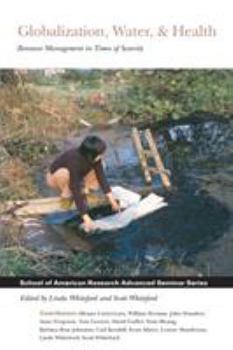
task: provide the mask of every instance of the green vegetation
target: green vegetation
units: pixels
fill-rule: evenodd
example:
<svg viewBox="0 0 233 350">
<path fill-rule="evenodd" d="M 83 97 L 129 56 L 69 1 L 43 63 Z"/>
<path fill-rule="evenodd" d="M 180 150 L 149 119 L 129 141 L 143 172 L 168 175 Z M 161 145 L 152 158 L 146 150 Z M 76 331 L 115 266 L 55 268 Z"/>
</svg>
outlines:
<svg viewBox="0 0 233 350">
<path fill-rule="evenodd" d="M 121 117 L 122 122 L 130 124 L 145 123 L 154 123 L 170 120 L 175 120 L 189 116 L 196 112 L 220 114 L 227 116 L 231 116 L 233 112 L 233 71 L 229 70 L 136 70 L 104 71 L 92 70 L 67 70 L 61 73 L 50 76 L 45 76 L 42 71 L 28 71 L 24 83 L 20 85 L 12 85 L 13 78 L 10 79 L 10 84 L 6 84 L 5 79 L 0 88 L 0 143 L 15 140 L 20 142 L 51 141 L 77 134 L 80 129 L 80 118 L 95 124 L 104 124 L 116 116 Z"/>
<path fill-rule="evenodd" d="M 133 276 L 138 274 L 141 267 L 140 261 L 127 262 L 122 265 L 117 263 L 113 263 L 106 253 L 102 253 L 101 255 L 92 255 L 89 253 L 82 252 L 70 253 L 58 253 L 54 252 L 48 253 L 39 253 L 20 246 L 9 247 L 0 249 L 0 276 L 45 276 L 61 276 L 59 277 L 76 276 Z M 175 267 L 174 263 L 171 259 L 159 258 L 154 260 L 154 267 L 158 274 L 162 272 L 165 273 L 170 269 Z"/>
<path fill-rule="evenodd" d="M 108 118 L 112 118 L 120 115 L 125 123 L 136 123 L 140 122 L 151 123 L 155 123 L 164 120 L 181 119 L 179 118 L 187 117 L 196 112 L 202 112 L 218 114 L 232 115 L 233 109 L 233 72 L 229 70 L 134 70 L 109 71 L 74 71 L 70 70 L 65 73 L 60 84 L 63 88 L 74 84 L 74 90 L 77 90 L 80 110 L 81 115 L 89 121 L 90 111 L 100 110 L 108 114 Z"/>
<path fill-rule="evenodd" d="M 200 71 L 189 70 L 179 71 L 150 71 L 146 72 L 140 71 L 121 73 L 126 82 L 124 89 L 119 88 L 115 95 L 111 98 L 114 112 L 126 117 L 129 122 L 138 122 L 140 121 L 153 123 L 164 120 L 176 120 L 184 117 L 188 117 L 195 112 L 204 112 L 218 114 L 225 114 L 230 115 L 233 111 L 233 71 L 210 71 L 206 70 Z"/>
</svg>

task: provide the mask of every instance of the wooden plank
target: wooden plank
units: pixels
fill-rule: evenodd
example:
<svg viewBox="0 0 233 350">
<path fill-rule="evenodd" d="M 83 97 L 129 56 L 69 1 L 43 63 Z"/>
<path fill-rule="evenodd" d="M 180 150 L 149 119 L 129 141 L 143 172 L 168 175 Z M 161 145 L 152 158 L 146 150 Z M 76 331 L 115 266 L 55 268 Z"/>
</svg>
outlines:
<svg viewBox="0 0 233 350">
<path fill-rule="evenodd" d="M 42 198 L 27 200 L 11 201 L 7 202 L 4 206 L 5 209 L 3 214 L 13 214 L 19 217 L 36 216 L 51 214 L 58 212 L 65 212 L 71 210 L 76 210 L 74 202 L 69 209 L 65 209 L 61 207 L 60 197 L 50 197 L 48 198 Z M 100 194 L 92 193 L 87 194 L 88 205 L 90 209 L 98 208 L 109 205 L 109 203 L 107 199 L 104 195 Z M 146 187 L 142 188 L 134 189 L 134 190 L 141 195 L 144 196 L 148 194 L 152 191 L 152 187 Z"/>
<path fill-rule="evenodd" d="M 153 158 L 153 154 L 151 150 L 146 150 L 148 149 L 144 150 L 144 154 L 145 154 L 147 158 Z"/>
<path fill-rule="evenodd" d="M 158 168 L 154 167 L 153 167 L 152 166 L 148 168 L 151 174 L 152 173 L 153 175 L 160 174 Z"/>
<path fill-rule="evenodd" d="M 62 209 L 60 198 L 58 197 L 52 197 L 50 198 L 43 198 L 28 200 L 15 201 L 11 201 L 7 202 L 6 207 L 6 212 L 12 213 L 17 216 L 34 216 L 50 214 L 56 212 L 63 212 L 68 210 L 63 208 Z M 87 194 L 88 204 L 90 209 L 106 205 L 108 204 L 106 197 L 104 196 L 93 194 Z M 75 209 L 75 204 L 73 203 L 70 209 Z"/>
<path fill-rule="evenodd" d="M 132 131 L 132 139 L 136 150 L 138 155 L 143 172 L 145 179 L 146 183 L 150 184 L 152 182 L 152 178 L 149 170 L 148 167 L 147 161 L 142 144 L 141 143 L 140 136 L 138 131 L 137 128 L 133 128 Z"/>
<path fill-rule="evenodd" d="M 153 139 L 151 132 L 149 129 L 146 129 L 145 134 L 146 139 L 153 154 L 155 163 L 157 167 L 161 177 L 163 185 L 168 189 L 171 187 L 171 183 L 166 171 L 163 163 L 161 158 L 156 144 L 156 140 Z"/>
</svg>

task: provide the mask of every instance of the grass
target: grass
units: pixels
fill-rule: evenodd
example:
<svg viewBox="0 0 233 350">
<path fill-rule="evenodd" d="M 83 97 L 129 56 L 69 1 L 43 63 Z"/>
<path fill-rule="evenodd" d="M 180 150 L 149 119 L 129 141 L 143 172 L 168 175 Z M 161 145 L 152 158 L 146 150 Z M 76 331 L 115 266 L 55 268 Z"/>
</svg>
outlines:
<svg viewBox="0 0 233 350">
<path fill-rule="evenodd" d="M 0 174 L 0 200 L 17 199 L 38 197 L 38 193 L 33 178 L 34 167 L 48 155 L 55 151 L 54 141 L 60 138 L 64 138 L 77 132 L 77 109 L 71 96 L 57 94 L 53 89 L 45 87 L 43 89 L 32 84 L 27 84 L 22 87 L 6 86 L 0 86 L 0 146 L 7 150 L 9 157 L 1 163 Z"/>
<path fill-rule="evenodd" d="M 54 94 L 54 92 L 46 89 L 36 88 L 29 84 L 24 87 L 19 89 L 12 87 L 0 87 L 0 108 L 1 112 L 0 117 L 1 126 L 0 133 L 0 139 L 1 143 L 17 140 L 24 139 L 36 141 L 53 141 L 61 137 L 65 137 L 71 134 L 76 130 L 77 122 L 76 116 L 77 114 L 77 109 L 72 98 L 62 98 L 58 95 Z"/>
<path fill-rule="evenodd" d="M 30 175 L 30 171 L 29 167 L 18 158 L 11 158 L 3 163 L 0 169 L 0 184 L 1 182 L 0 198 L 6 188 L 9 193 L 9 199 L 13 200 L 18 199 L 24 199 L 29 197 L 32 198 L 39 195 L 34 184 L 31 176 Z M 5 199 L 8 196 L 4 196 Z"/>
</svg>

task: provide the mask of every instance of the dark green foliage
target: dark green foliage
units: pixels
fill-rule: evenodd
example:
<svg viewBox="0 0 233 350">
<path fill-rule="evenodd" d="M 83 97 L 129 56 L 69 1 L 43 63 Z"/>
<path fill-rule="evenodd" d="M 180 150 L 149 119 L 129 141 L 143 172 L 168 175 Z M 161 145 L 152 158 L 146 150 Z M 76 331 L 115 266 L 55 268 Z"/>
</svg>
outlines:
<svg viewBox="0 0 233 350">
<path fill-rule="evenodd" d="M 189 115 L 197 111 L 216 113 L 227 113 L 231 114 L 233 111 L 233 73 L 229 70 L 213 70 L 174 70 L 170 71 L 160 70 L 155 71 L 126 71 L 121 73 L 123 80 L 128 83 L 121 89 L 120 87 L 111 97 L 112 108 L 114 112 L 128 118 L 129 121 L 158 121 L 172 119 L 178 119 Z"/>
</svg>

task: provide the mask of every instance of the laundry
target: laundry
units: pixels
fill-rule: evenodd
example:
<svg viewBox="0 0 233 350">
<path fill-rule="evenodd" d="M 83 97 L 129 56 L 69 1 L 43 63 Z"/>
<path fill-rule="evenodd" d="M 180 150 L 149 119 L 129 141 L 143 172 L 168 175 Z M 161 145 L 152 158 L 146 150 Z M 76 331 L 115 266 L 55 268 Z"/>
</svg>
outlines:
<svg viewBox="0 0 233 350">
<path fill-rule="evenodd" d="M 94 220 L 95 231 L 104 231 L 117 230 L 127 226 L 134 220 L 136 220 L 145 216 L 168 205 L 164 200 L 164 198 L 152 193 L 146 197 L 142 199 L 140 195 L 134 192 L 119 186 L 120 187 L 113 187 L 112 190 L 114 197 L 120 202 L 120 206 L 124 209 L 122 212 L 116 213 L 100 219 Z"/>
<path fill-rule="evenodd" d="M 115 186 L 111 189 L 112 191 L 113 197 L 119 201 L 121 209 L 125 209 L 132 205 L 137 203 L 140 201 L 141 197 L 141 195 L 137 193 L 127 189 L 121 186 Z"/>
</svg>

